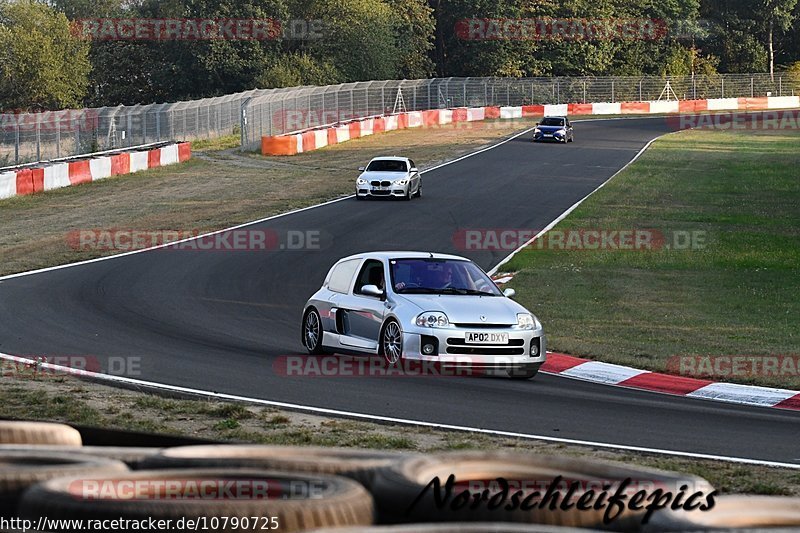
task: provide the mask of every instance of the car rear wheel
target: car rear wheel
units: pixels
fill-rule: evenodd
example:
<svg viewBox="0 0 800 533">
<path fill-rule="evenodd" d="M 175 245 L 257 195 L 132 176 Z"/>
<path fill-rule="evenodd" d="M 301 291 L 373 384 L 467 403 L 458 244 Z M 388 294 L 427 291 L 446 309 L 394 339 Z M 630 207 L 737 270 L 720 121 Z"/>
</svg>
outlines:
<svg viewBox="0 0 800 533">
<path fill-rule="evenodd" d="M 322 339 L 323 335 L 320 315 L 315 308 L 311 308 L 306 313 L 303 320 L 302 330 L 303 334 L 303 343 L 309 353 L 313 355 L 319 355 L 324 353 L 322 346 Z"/>
<path fill-rule="evenodd" d="M 380 339 L 380 352 L 389 364 L 393 365 L 398 363 L 402 357 L 403 343 L 403 333 L 398 322 L 392 318 L 384 325 Z"/>
</svg>

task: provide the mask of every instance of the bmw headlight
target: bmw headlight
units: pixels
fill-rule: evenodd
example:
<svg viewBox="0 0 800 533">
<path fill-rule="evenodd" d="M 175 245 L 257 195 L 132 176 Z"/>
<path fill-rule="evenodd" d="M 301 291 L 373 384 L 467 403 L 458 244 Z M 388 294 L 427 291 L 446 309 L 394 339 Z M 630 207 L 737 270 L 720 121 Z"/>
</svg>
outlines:
<svg viewBox="0 0 800 533">
<path fill-rule="evenodd" d="M 415 324 L 420 327 L 436 327 L 441 328 L 449 326 L 449 321 L 446 315 L 441 312 L 424 312 L 416 317 Z"/>
<path fill-rule="evenodd" d="M 408 181 L 407 179 L 400 179 L 402 180 L 398 180 L 394 181 L 393 185 L 397 186 L 401 186 L 405 185 Z"/>
<path fill-rule="evenodd" d="M 360 177 L 358 179 L 357 177 L 357 182 L 355 182 L 359 185 L 365 185 L 368 183 L 367 180 L 364 179 Z"/>
<path fill-rule="evenodd" d="M 517 313 L 517 327 L 524 329 L 535 329 L 536 323 L 535 319 L 531 314 L 527 313 Z"/>
</svg>

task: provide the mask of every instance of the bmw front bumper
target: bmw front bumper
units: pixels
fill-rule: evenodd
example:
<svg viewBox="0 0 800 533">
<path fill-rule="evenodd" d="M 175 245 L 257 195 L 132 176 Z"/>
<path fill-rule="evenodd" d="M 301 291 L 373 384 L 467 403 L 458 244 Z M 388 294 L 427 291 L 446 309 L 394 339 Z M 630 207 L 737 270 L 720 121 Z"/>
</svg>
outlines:
<svg viewBox="0 0 800 533">
<path fill-rule="evenodd" d="M 382 187 L 376 187 L 369 184 L 364 185 L 357 185 L 355 193 L 360 197 L 384 197 L 382 198 L 393 197 L 398 198 L 406 196 L 408 188 L 408 184 L 404 185 L 393 185 Z"/>
</svg>

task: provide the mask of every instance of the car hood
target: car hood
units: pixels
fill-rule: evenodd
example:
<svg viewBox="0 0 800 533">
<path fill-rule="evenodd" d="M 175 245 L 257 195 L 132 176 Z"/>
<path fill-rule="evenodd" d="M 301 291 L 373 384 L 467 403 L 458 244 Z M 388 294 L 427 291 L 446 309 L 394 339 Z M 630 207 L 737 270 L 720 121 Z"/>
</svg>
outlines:
<svg viewBox="0 0 800 533">
<path fill-rule="evenodd" d="M 405 172 L 363 172 L 360 176 L 361 178 L 369 181 L 374 180 L 385 181 L 383 180 L 393 181 L 406 178 L 408 174 Z"/>
<path fill-rule="evenodd" d="M 521 305 L 508 298 L 500 296 L 450 295 L 406 294 L 396 297 L 410 303 L 419 308 L 419 312 L 428 311 L 439 311 L 445 313 L 451 323 L 460 324 L 517 324 L 516 314 L 529 312 Z M 485 316 L 485 321 L 481 321 L 481 316 Z"/>
</svg>

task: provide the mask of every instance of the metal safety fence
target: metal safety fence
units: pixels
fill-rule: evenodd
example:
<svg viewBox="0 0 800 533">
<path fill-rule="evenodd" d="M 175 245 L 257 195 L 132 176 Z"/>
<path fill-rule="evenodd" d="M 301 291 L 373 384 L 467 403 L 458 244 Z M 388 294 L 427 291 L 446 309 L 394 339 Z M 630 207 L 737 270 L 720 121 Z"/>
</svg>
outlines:
<svg viewBox="0 0 800 533">
<path fill-rule="evenodd" d="M 441 78 L 414 80 L 369 81 L 318 87 L 298 87 L 275 89 L 259 89 L 218 97 L 172 103 L 110 107 L 37 113 L 0 113 L 0 166 L 58 158 L 161 141 L 209 139 L 229 135 L 240 135 L 242 150 L 257 150 L 263 135 L 275 135 L 352 119 L 395 112 L 468 106 L 547 104 L 777 96 L 800 95 L 800 81 L 783 74 L 727 74 L 708 76 L 661 77 L 655 76 L 621 77 L 487 78 Z"/>
</svg>

